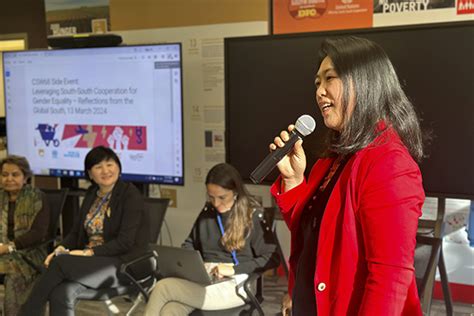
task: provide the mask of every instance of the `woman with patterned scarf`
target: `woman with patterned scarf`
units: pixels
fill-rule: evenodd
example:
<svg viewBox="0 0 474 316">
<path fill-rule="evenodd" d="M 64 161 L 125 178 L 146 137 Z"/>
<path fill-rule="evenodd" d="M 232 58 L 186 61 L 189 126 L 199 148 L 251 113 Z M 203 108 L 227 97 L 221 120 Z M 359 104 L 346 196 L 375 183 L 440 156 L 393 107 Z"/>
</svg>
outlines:
<svg viewBox="0 0 474 316">
<path fill-rule="evenodd" d="M 44 193 L 28 184 L 27 183 L 32 174 L 28 161 L 24 157 L 11 155 L 0 162 L 1 175 L 0 204 L 0 274 L 4 279 L 5 292 L 4 299 L 4 314 L 8 316 L 17 314 L 20 307 L 27 298 L 35 279 L 38 274 L 24 259 L 26 257 L 32 262 L 40 266 L 46 257 L 46 249 L 35 246 L 41 243 L 47 234 L 49 219 L 49 208 L 46 202 Z"/>
</svg>

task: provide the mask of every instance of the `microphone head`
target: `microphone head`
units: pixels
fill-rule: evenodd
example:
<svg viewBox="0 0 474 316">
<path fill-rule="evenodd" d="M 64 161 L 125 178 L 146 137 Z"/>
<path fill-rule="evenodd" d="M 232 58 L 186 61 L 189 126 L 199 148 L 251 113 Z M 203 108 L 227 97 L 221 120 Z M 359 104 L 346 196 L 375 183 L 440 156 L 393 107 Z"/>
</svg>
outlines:
<svg viewBox="0 0 474 316">
<path fill-rule="evenodd" d="M 309 115 L 304 115 L 300 116 L 296 122 L 295 125 L 296 130 L 303 136 L 307 136 L 313 132 L 316 126 L 316 123 L 314 119 Z"/>
</svg>

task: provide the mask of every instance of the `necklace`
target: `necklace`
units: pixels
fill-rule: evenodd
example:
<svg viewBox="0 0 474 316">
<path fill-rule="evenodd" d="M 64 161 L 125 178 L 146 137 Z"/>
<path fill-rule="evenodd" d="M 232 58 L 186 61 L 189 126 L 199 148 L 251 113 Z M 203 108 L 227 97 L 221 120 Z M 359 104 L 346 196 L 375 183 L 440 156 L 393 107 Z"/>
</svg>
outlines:
<svg viewBox="0 0 474 316">
<path fill-rule="evenodd" d="M 321 185 L 320 185 L 319 189 L 321 192 L 324 191 L 327 186 L 331 180 L 334 175 L 341 164 L 343 160 L 343 156 L 339 155 L 333 162 L 331 167 L 329 171 L 325 177 L 324 178 Z"/>
<path fill-rule="evenodd" d="M 110 192 L 112 191 L 110 191 L 104 193 L 99 190 L 97 190 L 96 195 L 101 198 L 108 197 Z"/>
</svg>

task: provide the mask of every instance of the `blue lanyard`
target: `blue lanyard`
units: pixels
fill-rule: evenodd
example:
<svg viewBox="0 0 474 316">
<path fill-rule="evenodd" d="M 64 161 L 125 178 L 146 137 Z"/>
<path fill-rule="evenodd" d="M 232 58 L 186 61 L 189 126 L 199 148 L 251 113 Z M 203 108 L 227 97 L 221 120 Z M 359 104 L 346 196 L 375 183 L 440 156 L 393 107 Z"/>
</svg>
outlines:
<svg viewBox="0 0 474 316">
<path fill-rule="evenodd" d="M 221 214 L 217 213 L 217 218 L 219 227 L 222 235 L 224 235 L 224 226 L 223 226 Z M 234 249 L 231 253 L 234 263 L 236 266 L 240 263 L 239 262 L 236 255 L 236 251 Z"/>
<path fill-rule="evenodd" d="M 90 219 L 84 226 L 85 227 L 87 227 L 98 214 L 100 211 L 104 203 L 105 203 L 111 192 L 108 192 L 101 200 L 101 201 L 98 206 L 94 213 Z"/>
</svg>

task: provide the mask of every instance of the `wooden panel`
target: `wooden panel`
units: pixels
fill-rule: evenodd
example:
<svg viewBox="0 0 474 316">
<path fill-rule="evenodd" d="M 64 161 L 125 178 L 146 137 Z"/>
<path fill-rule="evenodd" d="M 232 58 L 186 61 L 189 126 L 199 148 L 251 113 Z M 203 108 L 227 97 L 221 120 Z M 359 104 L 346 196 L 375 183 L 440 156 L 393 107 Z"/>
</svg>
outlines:
<svg viewBox="0 0 474 316">
<path fill-rule="evenodd" d="M 255 21 L 267 21 L 269 18 L 269 4 L 268 0 L 159 0 L 110 0 L 110 9 L 111 27 L 112 31 L 117 30 L 146 29 L 153 28 L 174 27 L 196 25 L 201 25 Z"/>
<path fill-rule="evenodd" d="M 27 39 L 26 34 L 15 34 L 11 35 L 0 35 L 0 59 L 3 58 L 2 53 L 3 51 L 20 50 L 27 48 Z M 0 75 L 0 117 L 5 117 L 5 105 L 4 88 L 3 75 Z M 3 64 L 0 60 L 0 74 L 3 74 Z"/>
<path fill-rule="evenodd" d="M 5 1 L 5 3 L 2 7 L 3 11 L 0 11 L 0 34 L 28 33 L 28 37 L 27 48 L 47 48 L 46 31 L 44 1 L 32 0 L 23 0 L 21 1 Z"/>
</svg>

